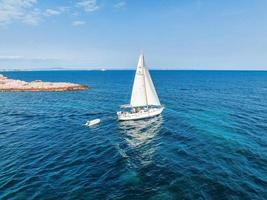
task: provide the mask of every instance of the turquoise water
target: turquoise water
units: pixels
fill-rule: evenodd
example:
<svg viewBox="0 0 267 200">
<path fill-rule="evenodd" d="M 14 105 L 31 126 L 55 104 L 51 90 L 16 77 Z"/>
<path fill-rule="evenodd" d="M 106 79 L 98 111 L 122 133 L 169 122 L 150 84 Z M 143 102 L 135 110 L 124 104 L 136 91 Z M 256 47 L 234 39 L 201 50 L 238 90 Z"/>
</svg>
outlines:
<svg viewBox="0 0 267 200">
<path fill-rule="evenodd" d="M 49 71 L 45 72 L 4 72 L 5 76 L 29 81 L 39 79 L 47 81 L 67 81 L 90 85 L 91 90 L 74 92 L 0 93 L 0 199 L 154 199 L 267 199 L 267 72 L 217 71 L 152 71 L 152 77 L 161 100 L 166 108 L 161 116 L 146 120 L 130 122 L 117 122 L 115 113 L 119 105 L 129 103 L 130 88 L 133 78 L 134 71 Z M 82 125 L 89 119 L 102 118 L 102 124 L 90 128 Z"/>
</svg>

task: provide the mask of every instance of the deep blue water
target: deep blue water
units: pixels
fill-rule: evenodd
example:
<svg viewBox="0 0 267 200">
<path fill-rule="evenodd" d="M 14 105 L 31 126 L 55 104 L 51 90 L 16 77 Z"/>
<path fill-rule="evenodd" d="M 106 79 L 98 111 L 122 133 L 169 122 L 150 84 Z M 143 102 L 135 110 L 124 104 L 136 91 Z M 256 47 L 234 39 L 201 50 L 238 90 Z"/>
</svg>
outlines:
<svg viewBox="0 0 267 200">
<path fill-rule="evenodd" d="M 161 101 L 166 108 L 161 116 L 146 120 L 130 122 L 117 122 L 115 113 L 118 109 L 118 105 L 129 103 L 133 71 L 51 71 L 49 72 L 4 72 L 6 76 L 29 81 L 39 79 L 46 81 L 67 81 L 90 85 L 91 89 L 86 91 L 66 92 L 44 92 L 0 93 L 0 199 L 161 199 L 267 199 L 267 72 L 217 71 L 152 71 L 152 76 Z M 86 120 L 101 118 L 102 124 L 90 128 L 83 126 Z"/>
</svg>

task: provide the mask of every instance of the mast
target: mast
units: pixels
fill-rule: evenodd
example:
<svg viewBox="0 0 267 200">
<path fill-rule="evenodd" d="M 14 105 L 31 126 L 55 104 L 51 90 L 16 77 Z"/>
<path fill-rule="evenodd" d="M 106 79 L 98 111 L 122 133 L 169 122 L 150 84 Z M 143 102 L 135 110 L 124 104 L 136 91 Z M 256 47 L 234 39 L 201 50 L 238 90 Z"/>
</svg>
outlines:
<svg viewBox="0 0 267 200">
<path fill-rule="evenodd" d="M 142 68 L 143 72 L 143 76 L 144 84 L 145 93 L 146 103 L 146 107 L 148 107 L 148 102 L 147 91 L 145 77 L 145 67 L 144 54 L 142 54 L 143 62 L 143 70 Z"/>
</svg>

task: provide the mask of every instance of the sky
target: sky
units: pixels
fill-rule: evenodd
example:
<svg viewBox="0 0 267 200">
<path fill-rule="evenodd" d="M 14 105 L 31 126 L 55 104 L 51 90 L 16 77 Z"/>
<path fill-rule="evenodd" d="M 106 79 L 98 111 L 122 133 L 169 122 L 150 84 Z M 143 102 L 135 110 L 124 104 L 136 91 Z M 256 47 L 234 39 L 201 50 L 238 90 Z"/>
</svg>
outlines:
<svg viewBox="0 0 267 200">
<path fill-rule="evenodd" d="M 210 0 L 0 0 L 0 69 L 98 69 L 102 68 L 111 69 L 122 69 L 135 68 L 140 52 L 144 52 L 147 66 L 154 69 L 167 69 L 248 70 L 267 70 L 267 0 L 222 0 L 218 1 Z"/>
</svg>

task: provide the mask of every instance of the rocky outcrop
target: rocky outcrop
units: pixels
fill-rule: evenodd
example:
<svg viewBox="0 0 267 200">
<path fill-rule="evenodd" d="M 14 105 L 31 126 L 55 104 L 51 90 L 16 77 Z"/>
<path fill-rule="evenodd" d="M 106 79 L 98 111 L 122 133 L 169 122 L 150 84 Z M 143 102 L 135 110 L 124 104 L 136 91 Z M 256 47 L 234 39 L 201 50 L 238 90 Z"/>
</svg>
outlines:
<svg viewBox="0 0 267 200">
<path fill-rule="evenodd" d="M 88 89 L 88 86 L 71 83 L 61 82 L 45 82 L 38 80 L 30 82 L 23 81 L 19 80 L 9 79 L 6 77 L 0 74 L 0 91 L 3 92 L 12 91 L 16 92 L 21 91 L 29 91 L 33 92 L 46 91 L 64 91 L 83 90 Z"/>
</svg>

